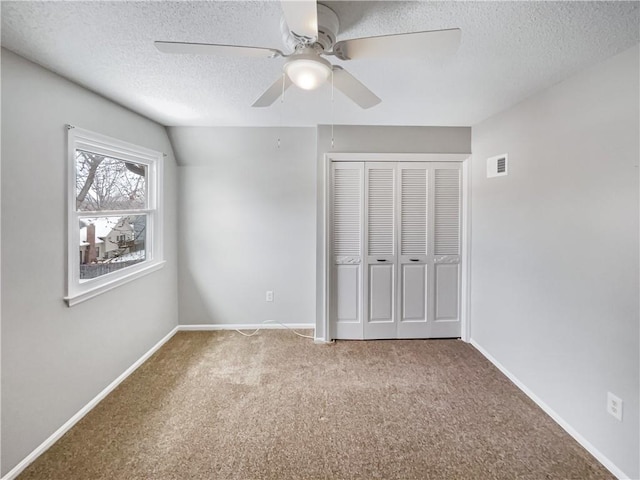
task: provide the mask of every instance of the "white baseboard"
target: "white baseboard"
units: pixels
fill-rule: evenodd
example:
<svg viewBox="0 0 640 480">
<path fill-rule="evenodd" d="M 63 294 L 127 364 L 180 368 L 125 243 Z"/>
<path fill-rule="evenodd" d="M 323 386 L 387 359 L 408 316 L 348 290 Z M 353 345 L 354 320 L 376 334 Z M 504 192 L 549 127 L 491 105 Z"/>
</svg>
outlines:
<svg viewBox="0 0 640 480">
<path fill-rule="evenodd" d="M 11 470 L 0 479 L 1 480 L 13 480 L 26 468 L 58 440 L 122 382 L 129 376 L 174 335 L 178 331 L 178 327 L 175 327 L 149 350 L 137 360 L 119 376 L 97 395 L 75 414 L 48 438 L 36 448 Z"/>
<path fill-rule="evenodd" d="M 179 325 L 173 329 L 110 384 L 91 400 L 49 437 L 36 448 L 11 470 L 3 476 L 0 480 L 13 480 L 26 468 L 58 440 L 122 382 L 129 376 L 163 345 L 179 331 L 238 330 L 275 329 L 315 329 L 315 323 L 306 323 L 284 324 L 273 322 L 266 322 L 257 324 L 231 324 Z"/>
<path fill-rule="evenodd" d="M 618 479 L 627 479 L 631 478 L 627 475 L 580 434 L 534 393 L 472 338 L 470 342 L 479 352 L 497 368 L 561 427 L 582 446 Z"/>
<path fill-rule="evenodd" d="M 178 325 L 178 331 L 206 331 L 229 330 L 247 330 L 270 329 L 315 329 L 315 323 L 292 323 L 264 322 L 266 323 L 248 324 L 208 324 L 186 325 Z"/>
</svg>

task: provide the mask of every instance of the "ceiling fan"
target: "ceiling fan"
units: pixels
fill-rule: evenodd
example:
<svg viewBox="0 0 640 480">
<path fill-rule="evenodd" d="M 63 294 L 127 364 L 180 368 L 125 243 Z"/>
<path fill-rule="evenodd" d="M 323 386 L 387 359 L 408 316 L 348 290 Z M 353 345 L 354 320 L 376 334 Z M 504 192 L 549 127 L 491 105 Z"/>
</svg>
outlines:
<svg viewBox="0 0 640 480">
<path fill-rule="evenodd" d="M 461 33 L 459 28 L 350 39 L 336 42 L 339 25 L 338 17 L 330 8 L 313 0 L 301 0 L 295 1 L 281 0 L 284 15 L 281 25 L 285 43 L 294 50 L 290 55 L 277 49 L 234 45 L 157 41 L 153 43 L 162 53 L 230 55 L 247 57 L 284 58 L 283 73 L 254 103 L 252 107 L 267 107 L 274 103 L 292 83 L 303 89 L 310 90 L 317 88 L 330 78 L 336 88 L 364 109 L 377 105 L 382 100 L 341 66 L 333 65 L 323 57 L 334 56 L 341 60 L 398 57 L 421 59 L 431 54 L 445 55 L 453 54 L 459 46 Z"/>
</svg>

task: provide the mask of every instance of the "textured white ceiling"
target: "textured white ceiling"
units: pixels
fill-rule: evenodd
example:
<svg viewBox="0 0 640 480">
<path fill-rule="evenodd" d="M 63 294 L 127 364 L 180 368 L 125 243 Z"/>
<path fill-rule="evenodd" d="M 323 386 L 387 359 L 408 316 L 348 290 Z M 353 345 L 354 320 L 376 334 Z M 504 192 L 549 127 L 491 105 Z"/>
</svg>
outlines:
<svg viewBox="0 0 640 480">
<path fill-rule="evenodd" d="M 330 56 L 330 60 L 345 67 L 384 100 L 370 110 L 362 110 L 337 91 L 332 111 L 330 86 L 308 93 L 292 87 L 283 102 L 261 110 L 249 107 L 253 102 L 281 73 L 282 59 L 266 59 L 160 54 L 153 45 L 154 40 L 236 44 L 284 48 L 280 30 L 281 8 L 278 1 L 230 2 L 161 1 L 21 2 L 2 1 L 2 46 L 165 125 L 315 125 L 321 123 L 403 125 L 471 125 L 578 71 L 639 43 L 640 2 L 399 2 L 323 1 L 337 13 L 341 23 L 338 39 L 457 27 L 462 28 L 462 42 L 458 54 L 446 60 L 364 60 L 341 62 Z"/>
</svg>

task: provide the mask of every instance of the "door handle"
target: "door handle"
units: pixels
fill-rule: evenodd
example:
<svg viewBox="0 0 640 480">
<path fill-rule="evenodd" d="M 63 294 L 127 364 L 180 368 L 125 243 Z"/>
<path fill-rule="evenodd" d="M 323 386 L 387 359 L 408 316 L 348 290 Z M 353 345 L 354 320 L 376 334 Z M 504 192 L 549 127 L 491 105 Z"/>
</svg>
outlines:
<svg viewBox="0 0 640 480">
<path fill-rule="evenodd" d="M 378 262 L 385 262 L 388 260 L 384 259 L 377 259 Z"/>
<path fill-rule="evenodd" d="M 417 262 L 420 260 L 418 259 L 410 259 L 411 262 Z"/>
</svg>

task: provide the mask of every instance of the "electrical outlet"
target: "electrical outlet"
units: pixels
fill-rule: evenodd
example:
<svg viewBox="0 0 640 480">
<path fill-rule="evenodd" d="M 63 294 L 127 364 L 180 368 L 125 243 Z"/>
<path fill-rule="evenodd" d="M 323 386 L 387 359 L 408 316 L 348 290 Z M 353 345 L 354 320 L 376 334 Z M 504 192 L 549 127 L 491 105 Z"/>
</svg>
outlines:
<svg viewBox="0 0 640 480">
<path fill-rule="evenodd" d="M 622 421 L 623 401 L 618 397 L 609 391 L 607 394 L 607 412 L 617 419 L 618 421 Z"/>
<path fill-rule="evenodd" d="M 274 300 L 274 292 L 272 291 L 266 291 L 266 301 L 269 302 L 273 302 Z"/>
</svg>

